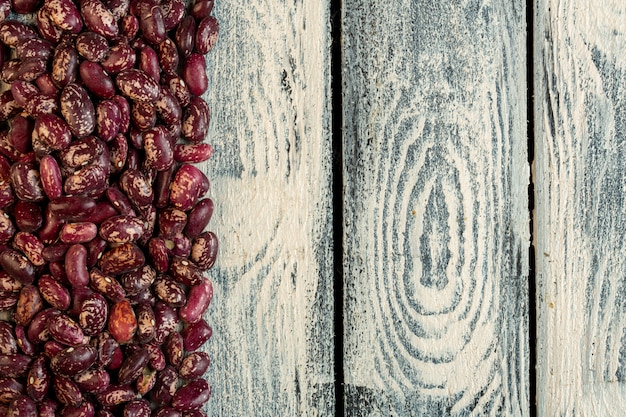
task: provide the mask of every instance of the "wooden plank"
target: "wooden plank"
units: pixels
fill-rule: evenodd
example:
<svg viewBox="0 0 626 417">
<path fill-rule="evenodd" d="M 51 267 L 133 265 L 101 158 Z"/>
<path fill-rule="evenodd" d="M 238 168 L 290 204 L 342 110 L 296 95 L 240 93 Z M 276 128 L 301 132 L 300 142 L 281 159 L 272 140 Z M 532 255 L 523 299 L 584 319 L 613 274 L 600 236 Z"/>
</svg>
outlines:
<svg viewBox="0 0 626 417">
<path fill-rule="evenodd" d="M 535 35 L 536 157 L 536 222 L 538 341 L 537 391 L 539 416 L 623 416 L 626 409 L 626 235 L 626 171 L 624 163 L 626 159 L 626 3 L 615 0 L 536 0 Z"/>
<path fill-rule="evenodd" d="M 526 88 L 525 1 L 469 1 L 393 0 L 386 2 L 367 0 L 345 0 L 343 22 L 344 43 L 345 197 L 345 392 L 346 416 L 529 416 L 528 304 L 527 297 L 529 223 L 527 192 L 529 176 L 526 133 Z"/>
<path fill-rule="evenodd" d="M 208 59 L 210 92 L 206 98 L 212 107 L 210 139 L 216 150 L 215 158 L 205 167 L 212 181 L 212 194 L 216 207 L 212 227 L 221 240 L 218 263 L 210 275 L 215 283 L 215 296 L 207 316 L 215 332 L 206 349 L 212 356 L 212 368 L 206 375 L 215 390 L 207 408 L 209 415 L 234 417 L 265 416 L 328 416 L 334 414 L 333 338 L 332 253 L 329 30 L 328 1 L 273 1 L 223 0 L 216 3 L 215 13 L 220 22 L 220 39 Z"/>
</svg>

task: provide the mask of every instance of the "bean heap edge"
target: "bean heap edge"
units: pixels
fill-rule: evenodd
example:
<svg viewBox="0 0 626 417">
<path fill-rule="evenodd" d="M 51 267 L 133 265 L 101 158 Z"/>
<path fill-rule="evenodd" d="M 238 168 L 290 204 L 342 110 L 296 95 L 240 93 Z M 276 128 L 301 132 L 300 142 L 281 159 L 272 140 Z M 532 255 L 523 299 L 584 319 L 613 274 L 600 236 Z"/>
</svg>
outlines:
<svg viewBox="0 0 626 417">
<path fill-rule="evenodd" d="M 203 317 L 212 299 L 212 284 L 205 272 L 215 264 L 218 246 L 216 234 L 205 230 L 213 213 L 213 201 L 206 196 L 210 184 L 205 174 L 192 164 L 210 160 L 214 148 L 205 142 L 210 120 L 209 105 L 200 97 L 208 88 L 205 57 L 218 40 L 219 23 L 212 14 L 213 0 L 107 0 L 0 0 L 0 78 L 9 88 L 0 95 L 0 417 L 110 417 L 206 417 L 202 407 L 211 396 L 211 387 L 203 377 L 210 363 L 208 354 L 199 350 L 211 336 L 212 329 Z"/>
</svg>

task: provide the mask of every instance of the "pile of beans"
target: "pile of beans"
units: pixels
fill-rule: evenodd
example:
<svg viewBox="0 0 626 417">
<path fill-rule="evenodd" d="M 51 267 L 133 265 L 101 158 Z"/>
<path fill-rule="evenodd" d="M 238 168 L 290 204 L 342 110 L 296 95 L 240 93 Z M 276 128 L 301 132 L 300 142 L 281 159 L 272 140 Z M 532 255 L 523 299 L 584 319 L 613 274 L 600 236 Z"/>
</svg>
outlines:
<svg viewBox="0 0 626 417">
<path fill-rule="evenodd" d="M 94 417 L 205 417 L 202 407 L 212 392 L 203 376 L 209 365 L 209 355 L 198 350 L 213 333 L 203 316 L 212 298 L 212 285 L 204 272 L 214 265 L 218 244 L 215 234 L 205 231 L 213 211 L 213 202 L 205 197 L 210 184 L 204 173 L 192 164 L 209 160 L 214 148 L 205 142 L 211 113 L 201 96 L 208 88 L 204 55 L 212 49 L 218 38 L 218 21 L 211 15 L 214 0 L 100 0 L 0 0 L 0 79 L 10 87 L 0 95 L 0 417 Z"/>
</svg>

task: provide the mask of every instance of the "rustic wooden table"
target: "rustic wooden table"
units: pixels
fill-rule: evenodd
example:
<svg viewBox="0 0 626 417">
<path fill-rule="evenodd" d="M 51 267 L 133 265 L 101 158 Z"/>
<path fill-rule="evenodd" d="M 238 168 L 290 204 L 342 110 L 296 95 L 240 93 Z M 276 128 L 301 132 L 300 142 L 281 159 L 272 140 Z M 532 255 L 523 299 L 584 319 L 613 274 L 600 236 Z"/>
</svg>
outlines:
<svg viewBox="0 0 626 417">
<path fill-rule="evenodd" d="M 219 263 L 211 272 L 216 294 L 208 316 L 215 334 L 207 346 L 214 362 L 207 376 L 215 391 L 208 407 L 209 415 L 229 417 L 273 416 L 624 416 L 626 408 L 626 169 L 626 2 L 615 0 L 537 0 L 528 5 L 523 1 L 345 0 L 341 1 L 219 0 L 214 11 L 222 26 L 219 43 L 209 56 L 210 95 L 213 118 L 210 136 L 217 153 L 206 169 L 213 181 L 211 194 L 217 205 L 212 227 L 221 239 Z"/>
</svg>

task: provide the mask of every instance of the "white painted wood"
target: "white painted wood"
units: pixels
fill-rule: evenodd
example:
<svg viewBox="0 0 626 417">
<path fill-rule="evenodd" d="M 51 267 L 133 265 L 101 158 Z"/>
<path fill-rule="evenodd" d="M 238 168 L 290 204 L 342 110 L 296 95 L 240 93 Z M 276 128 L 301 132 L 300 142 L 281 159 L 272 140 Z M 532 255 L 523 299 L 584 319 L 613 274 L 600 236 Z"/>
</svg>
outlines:
<svg viewBox="0 0 626 417">
<path fill-rule="evenodd" d="M 626 227 L 626 171 L 624 165 L 626 151 L 626 2 L 613 0 L 536 0 L 535 35 L 536 157 L 536 196 L 535 228 L 537 261 L 538 359 L 537 372 L 538 416 L 623 416 L 626 408 L 626 242 L 624 238 Z"/>
<path fill-rule="evenodd" d="M 529 221 L 527 191 L 529 178 L 526 131 L 526 49 L 524 1 L 345 0 L 343 21 L 344 45 L 345 195 L 345 334 L 346 416 L 529 416 L 528 277 Z"/>
<path fill-rule="evenodd" d="M 209 415 L 229 417 L 270 416 L 329 416 L 334 414 L 333 332 L 331 188 L 329 6 L 327 1 L 300 1 L 222 0 L 216 3 L 215 14 L 220 22 L 220 40 L 208 57 L 210 89 L 207 99 L 213 111 L 209 141 L 215 145 L 216 155 L 204 168 L 213 182 L 211 194 L 216 206 L 211 226 L 221 240 L 218 263 L 211 273 L 216 294 L 206 316 L 215 332 L 205 348 L 212 356 L 212 366 L 206 377 L 214 388 L 207 408 Z"/>
</svg>

